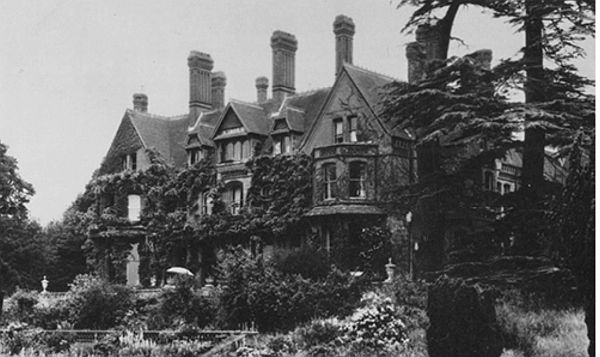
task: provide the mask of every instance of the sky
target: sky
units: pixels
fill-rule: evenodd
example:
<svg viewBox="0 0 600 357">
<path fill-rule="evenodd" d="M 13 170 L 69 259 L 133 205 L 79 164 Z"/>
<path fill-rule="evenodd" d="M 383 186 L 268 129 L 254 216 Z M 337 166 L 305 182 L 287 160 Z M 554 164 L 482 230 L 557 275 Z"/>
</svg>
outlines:
<svg viewBox="0 0 600 357">
<path fill-rule="evenodd" d="M 43 224 L 60 219 L 66 209 L 82 191 L 107 152 L 126 108 L 132 108 L 132 93 L 143 92 L 149 96 L 149 112 L 165 115 L 187 114 L 189 97 L 187 57 L 191 49 L 209 53 L 215 62 L 214 70 L 224 71 L 227 77 L 226 98 L 255 101 L 254 79 L 259 76 L 271 77 L 271 58 L 270 37 L 273 31 L 281 30 L 294 34 L 299 42 L 296 57 L 296 90 L 300 92 L 329 86 L 333 83 L 335 62 L 332 24 L 336 15 L 343 14 L 352 17 L 357 28 L 354 38 L 354 64 L 402 80 L 407 78 L 405 46 L 415 35 L 400 32 L 414 8 L 394 8 L 397 1 L 383 0 L 179 0 L 175 1 L 161 0 L 2 0 L 0 4 L 0 142 L 9 145 L 8 154 L 18 159 L 21 177 L 33 184 L 36 192 L 28 206 L 31 217 Z M 504 22 L 474 7 L 459 11 L 452 34 L 467 44 L 452 43 L 450 55 L 461 55 L 486 47 L 494 51 L 493 66 L 499 59 L 515 56 L 523 43 L 523 35 Z M 582 74 L 595 79 L 594 42 L 590 40 L 583 44 L 589 55 L 576 63 Z"/>
</svg>

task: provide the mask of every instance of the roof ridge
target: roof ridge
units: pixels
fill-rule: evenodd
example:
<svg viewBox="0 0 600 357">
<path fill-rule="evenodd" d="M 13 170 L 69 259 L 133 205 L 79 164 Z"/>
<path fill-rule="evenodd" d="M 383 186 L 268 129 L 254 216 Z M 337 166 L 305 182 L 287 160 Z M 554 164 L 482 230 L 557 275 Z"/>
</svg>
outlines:
<svg viewBox="0 0 600 357">
<path fill-rule="evenodd" d="M 287 98 L 292 98 L 296 96 L 304 95 L 313 94 L 319 91 L 324 90 L 328 90 L 332 88 L 332 86 L 327 86 L 329 87 L 323 87 L 311 89 L 302 92 L 298 92 L 293 95 L 286 97 Z"/>
<path fill-rule="evenodd" d="M 389 80 L 394 81 L 400 81 L 400 80 L 389 75 L 385 74 L 363 67 L 352 64 L 346 63 L 344 63 L 344 66 L 350 67 L 365 72 L 369 72 L 370 74 L 374 74 Z"/>
<path fill-rule="evenodd" d="M 257 104 L 241 100 L 237 99 L 230 99 L 229 102 L 233 104 L 234 103 L 239 104 L 246 105 L 256 108 L 254 109 L 264 110 L 264 108 L 263 108 Z"/>
</svg>

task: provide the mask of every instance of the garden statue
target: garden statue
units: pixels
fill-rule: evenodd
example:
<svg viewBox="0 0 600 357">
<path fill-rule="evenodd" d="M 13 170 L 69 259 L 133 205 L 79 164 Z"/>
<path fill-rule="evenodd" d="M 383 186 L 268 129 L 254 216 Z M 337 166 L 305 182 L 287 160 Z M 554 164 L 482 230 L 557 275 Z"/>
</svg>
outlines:
<svg viewBox="0 0 600 357">
<path fill-rule="evenodd" d="M 390 257 L 387 264 L 385 266 L 386 273 L 387 275 L 387 279 L 383 282 L 387 283 L 391 283 L 394 279 L 394 276 L 396 265 L 392 263 L 392 261 L 391 257 Z"/>
<path fill-rule="evenodd" d="M 46 277 L 47 276 L 43 276 L 43 279 L 41 281 L 42 289 L 42 293 L 47 293 L 47 289 L 49 282 Z"/>
</svg>

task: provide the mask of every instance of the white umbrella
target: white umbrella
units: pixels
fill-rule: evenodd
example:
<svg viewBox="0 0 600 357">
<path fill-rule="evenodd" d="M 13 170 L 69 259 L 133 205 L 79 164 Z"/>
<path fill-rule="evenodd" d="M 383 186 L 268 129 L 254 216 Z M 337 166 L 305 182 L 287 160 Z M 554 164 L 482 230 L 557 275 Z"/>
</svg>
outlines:
<svg viewBox="0 0 600 357">
<path fill-rule="evenodd" d="M 185 275 L 194 276 L 194 274 L 189 270 L 185 268 L 181 267 L 172 267 L 168 269 L 167 268 L 167 273 L 171 273 Z"/>
</svg>

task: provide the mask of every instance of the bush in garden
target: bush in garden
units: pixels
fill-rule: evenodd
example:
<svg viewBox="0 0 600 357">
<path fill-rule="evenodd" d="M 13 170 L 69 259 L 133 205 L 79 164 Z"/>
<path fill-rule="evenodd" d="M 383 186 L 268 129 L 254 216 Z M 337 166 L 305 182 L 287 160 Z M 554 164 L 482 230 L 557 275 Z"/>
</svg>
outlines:
<svg viewBox="0 0 600 357">
<path fill-rule="evenodd" d="M 43 331 L 40 329 L 31 329 L 27 324 L 16 322 L 14 323 L 10 323 L 4 333 L 0 335 L 0 352 L 11 354 L 18 354 L 22 350 L 30 348 L 41 349 L 43 345 Z"/>
<path fill-rule="evenodd" d="M 292 275 L 298 274 L 305 278 L 312 279 L 318 279 L 326 277 L 330 270 L 327 257 L 322 251 L 308 245 L 304 247 L 292 249 L 291 250 L 285 249 L 280 250 L 275 253 L 272 259 L 274 265 L 277 270 L 285 274 Z"/>
<path fill-rule="evenodd" d="M 327 320 L 314 320 L 304 326 L 297 328 L 294 332 L 294 336 L 300 348 L 304 350 L 309 350 L 316 346 L 323 345 L 327 345 L 343 335 L 344 331 L 340 322 L 333 319 Z"/>
<path fill-rule="evenodd" d="M 6 312 L 3 316 L 3 320 L 15 322 L 23 322 L 31 324 L 34 318 L 36 304 L 38 303 L 39 297 L 38 293 L 34 291 L 27 291 L 18 289 L 8 298 L 6 306 Z"/>
<path fill-rule="evenodd" d="M 148 311 L 152 314 L 147 322 L 149 329 L 155 329 L 174 328 L 186 325 L 196 326 L 201 328 L 213 323 L 215 317 L 218 304 L 214 298 L 202 296 L 199 292 L 195 291 L 193 282 L 190 278 L 178 283 L 174 289 L 164 289 L 158 299 L 158 303 L 153 310 Z"/>
<path fill-rule="evenodd" d="M 111 284 L 100 278 L 92 275 L 79 275 L 75 279 L 68 292 L 67 304 L 70 310 L 70 318 L 75 328 L 104 329 L 116 327 L 133 307 L 133 294 L 131 289 L 122 285 Z"/>
<path fill-rule="evenodd" d="M 345 328 L 344 340 L 358 349 L 364 349 L 376 351 L 402 351 L 408 342 L 406 326 L 391 299 L 387 298 L 383 298 L 373 293 L 369 293 L 365 297 L 366 306 L 358 309 L 351 317 Z"/>
<path fill-rule="evenodd" d="M 220 318 L 224 327 L 237 328 L 242 324 L 254 322 L 261 331 L 289 330 L 302 323 L 318 317 L 341 316 L 349 314 L 360 301 L 362 282 L 335 268 L 331 269 L 327 276 L 318 280 L 307 279 L 299 275 L 284 274 L 271 265 L 266 263 L 240 248 L 235 248 L 225 256 L 220 265 L 220 281 L 222 288 L 220 296 Z"/>
</svg>

